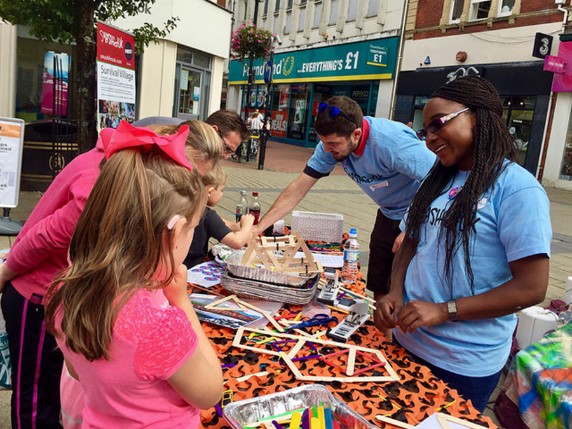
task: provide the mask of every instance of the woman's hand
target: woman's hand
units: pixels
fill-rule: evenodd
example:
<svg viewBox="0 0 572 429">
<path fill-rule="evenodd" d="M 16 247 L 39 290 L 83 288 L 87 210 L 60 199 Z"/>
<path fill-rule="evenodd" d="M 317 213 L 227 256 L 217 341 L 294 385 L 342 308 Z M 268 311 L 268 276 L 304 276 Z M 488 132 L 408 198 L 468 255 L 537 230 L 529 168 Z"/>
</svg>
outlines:
<svg viewBox="0 0 572 429">
<path fill-rule="evenodd" d="M 403 332 L 413 332 L 421 326 L 427 326 L 438 325 L 448 320 L 448 311 L 446 303 L 432 303 L 414 300 L 407 303 L 401 310 L 398 315 L 398 325 Z"/>
<path fill-rule="evenodd" d="M 181 264 L 175 272 L 174 277 L 170 284 L 166 286 L 163 290 L 164 294 L 172 306 L 181 307 L 181 303 L 189 300 L 187 292 L 187 267 Z"/>
<path fill-rule="evenodd" d="M 384 296 L 376 302 L 376 309 L 374 313 L 374 324 L 382 332 L 395 327 L 398 323 L 398 316 L 403 306 L 403 296 L 399 294 L 395 294 L 390 293 Z"/>
</svg>

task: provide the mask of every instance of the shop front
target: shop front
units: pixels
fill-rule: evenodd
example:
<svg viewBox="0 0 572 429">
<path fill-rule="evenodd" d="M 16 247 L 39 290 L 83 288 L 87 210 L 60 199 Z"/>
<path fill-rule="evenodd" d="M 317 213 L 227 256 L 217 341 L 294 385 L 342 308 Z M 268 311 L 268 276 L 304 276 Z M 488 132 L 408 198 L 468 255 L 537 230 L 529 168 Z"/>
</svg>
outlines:
<svg viewBox="0 0 572 429">
<path fill-rule="evenodd" d="M 356 100 L 365 115 L 375 116 L 380 85 L 380 81 L 389 81 L 393 79 L 398 47 L 398 37 L 379 39 L 276 54 L 273 63 L 273 85 L 263 85 L 264 60 L 254 61 L 255 84 L 248 98 L 248 108 L 251 113 L 254 108 L 271 116 L 271 139 L 302 146 L 313 147 L 319 142 L 313 125 L 320 103 L 334 95 L 344 95 Z M 235 91 L 240 91 L 240 106 L 243 111 L 247 101 L 246 87 L 248 72 L 248 62 L 231 61 L 229 72 L 229 83 Z"/>
<path fill-rule="evenodd" d="M 516 139 L 519 149 L 519 163 L 536 176 L 539 164 L 552 84 L 552 74 L 543 70 L 544 62 L 530 62 L 462 66 L 422 69 L 401 72 L 398 84 L 395 119 L 405 123 L 412 121 L 414 130 L 423 128 L 423 109 L 433 92 L 442 85 L 456 78 L 468 75 L 478 75 L 486 78 L 495 86 L 503 100 L 503 120 Z"/>
</svg>

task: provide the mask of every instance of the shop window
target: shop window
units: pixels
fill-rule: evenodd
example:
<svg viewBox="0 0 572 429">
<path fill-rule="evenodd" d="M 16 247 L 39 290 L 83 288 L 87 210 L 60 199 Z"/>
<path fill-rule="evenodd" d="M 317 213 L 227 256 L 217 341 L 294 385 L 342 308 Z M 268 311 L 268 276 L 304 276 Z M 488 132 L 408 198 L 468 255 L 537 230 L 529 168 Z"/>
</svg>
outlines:
<svg viewBox="0 0 572 429">
<path fill-rule="evenodd" d="M 193 52 L 193 65 L 197 66 L 198 67 L 206 69 L 210 69 L 210 57 L 209 55 L 197 52 Z"/>
<path fill-rule="evenodd" d="M 459 23 L 463 10 L 464 4 L 464 0 L 451 0 L 451 6 L 450 11 L 451 9 L 450 23 Z"/>
<path fill-rule="evenodd" d="M 309 85 L 305 84 L 292 84 L 291 89 L 291 98 L 288 119 L 288 137 L 292 139 L 305 141 L 306 137 L 306 130 L 308 110 L 309 89 Z"/>
<path fill-rule="evenodd" d="M 512 14 L 512 11 L 515 5 L 515 0 L 500 0 L 498 4 L 498 16 L 508 16 Z"/>
<path fill-rule="evenodd" d="M 330 14 L 329 25 L 336 25 L 338 17 L 338 5 L 340 0 L 331 0 L 331 7 Z"/>
<path fill-rule="evenodd" d="M 470 0 L 469 20 L 471 21 L 485 19 L 488 17 L 491 5 L 491 0 Z"/>
<path fill-rule="evenodd" d="M 368 4 L 367 17 L 372 17 L 377 16 L 379 8 L 379 1 L 381 0 L 369 0 Z"/>
<path fill-rule="evenodd" d="M 356 20 L 357 8 L 357 4 L 358 0 L 349 0 L 348 3 L 348 9 L 347 22 L 354 21 Z"/>
<path fill-rule="evenodd" d="M 322 11 L 322 2 L 320 1 L 316 1 L 312 28 L 315 29 L 319 27 L 320 26 Z"/>
<path fill-rule="evenodd" d="M 572 181 L 572 129 L 569 127 L 566 139 L 559 178 L 562 180 Z M 570 120 L 572 123 L 572 112 L 571 114 Z"/>
<path fill-rule="evenodd" d="M 526 159 L 533 120 L 535 102 L 535 98 L 529 97 L 511 96 L 505 98 L 503 104 L 503 118 L 508 128 L 509 132 L 515 139 L 519 150 L 518 157 L 518 163 L 524 167 Z"/>
</svg>

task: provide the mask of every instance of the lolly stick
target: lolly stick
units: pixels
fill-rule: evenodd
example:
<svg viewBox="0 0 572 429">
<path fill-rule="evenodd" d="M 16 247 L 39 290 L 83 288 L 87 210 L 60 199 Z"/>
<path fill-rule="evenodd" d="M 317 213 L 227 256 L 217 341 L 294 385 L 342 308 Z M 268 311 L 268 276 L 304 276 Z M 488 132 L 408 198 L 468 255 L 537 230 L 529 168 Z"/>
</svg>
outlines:
<svg viewBox="0 0 572 429">
<path fill-rule="evenodd" d="M 400 421 L 386 416 L 380 415 L 376 415 L 376 419 L 383 422 L 388 423 L 394 426 L 406 429 L 413 429 L 414 427 L 413 425 L 406 423 Z"/>
</svg>

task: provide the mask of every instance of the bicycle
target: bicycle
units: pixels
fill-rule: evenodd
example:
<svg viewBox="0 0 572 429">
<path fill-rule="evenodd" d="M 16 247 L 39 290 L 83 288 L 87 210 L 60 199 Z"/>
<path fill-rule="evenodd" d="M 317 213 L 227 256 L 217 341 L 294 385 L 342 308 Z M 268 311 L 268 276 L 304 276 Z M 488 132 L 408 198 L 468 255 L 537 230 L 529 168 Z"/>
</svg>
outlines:
<svg viewBox="0 0 572 429">
<path fill-rule="evenodd" d="M 256 159 L 258 151 L 260 135 L 260 131 L 256 130 L 253 130 L 248 141 L 242 142 L 238 149 L 238 162 L 242 162 L 243 158 L 247 162 Z"/>
</svg>

